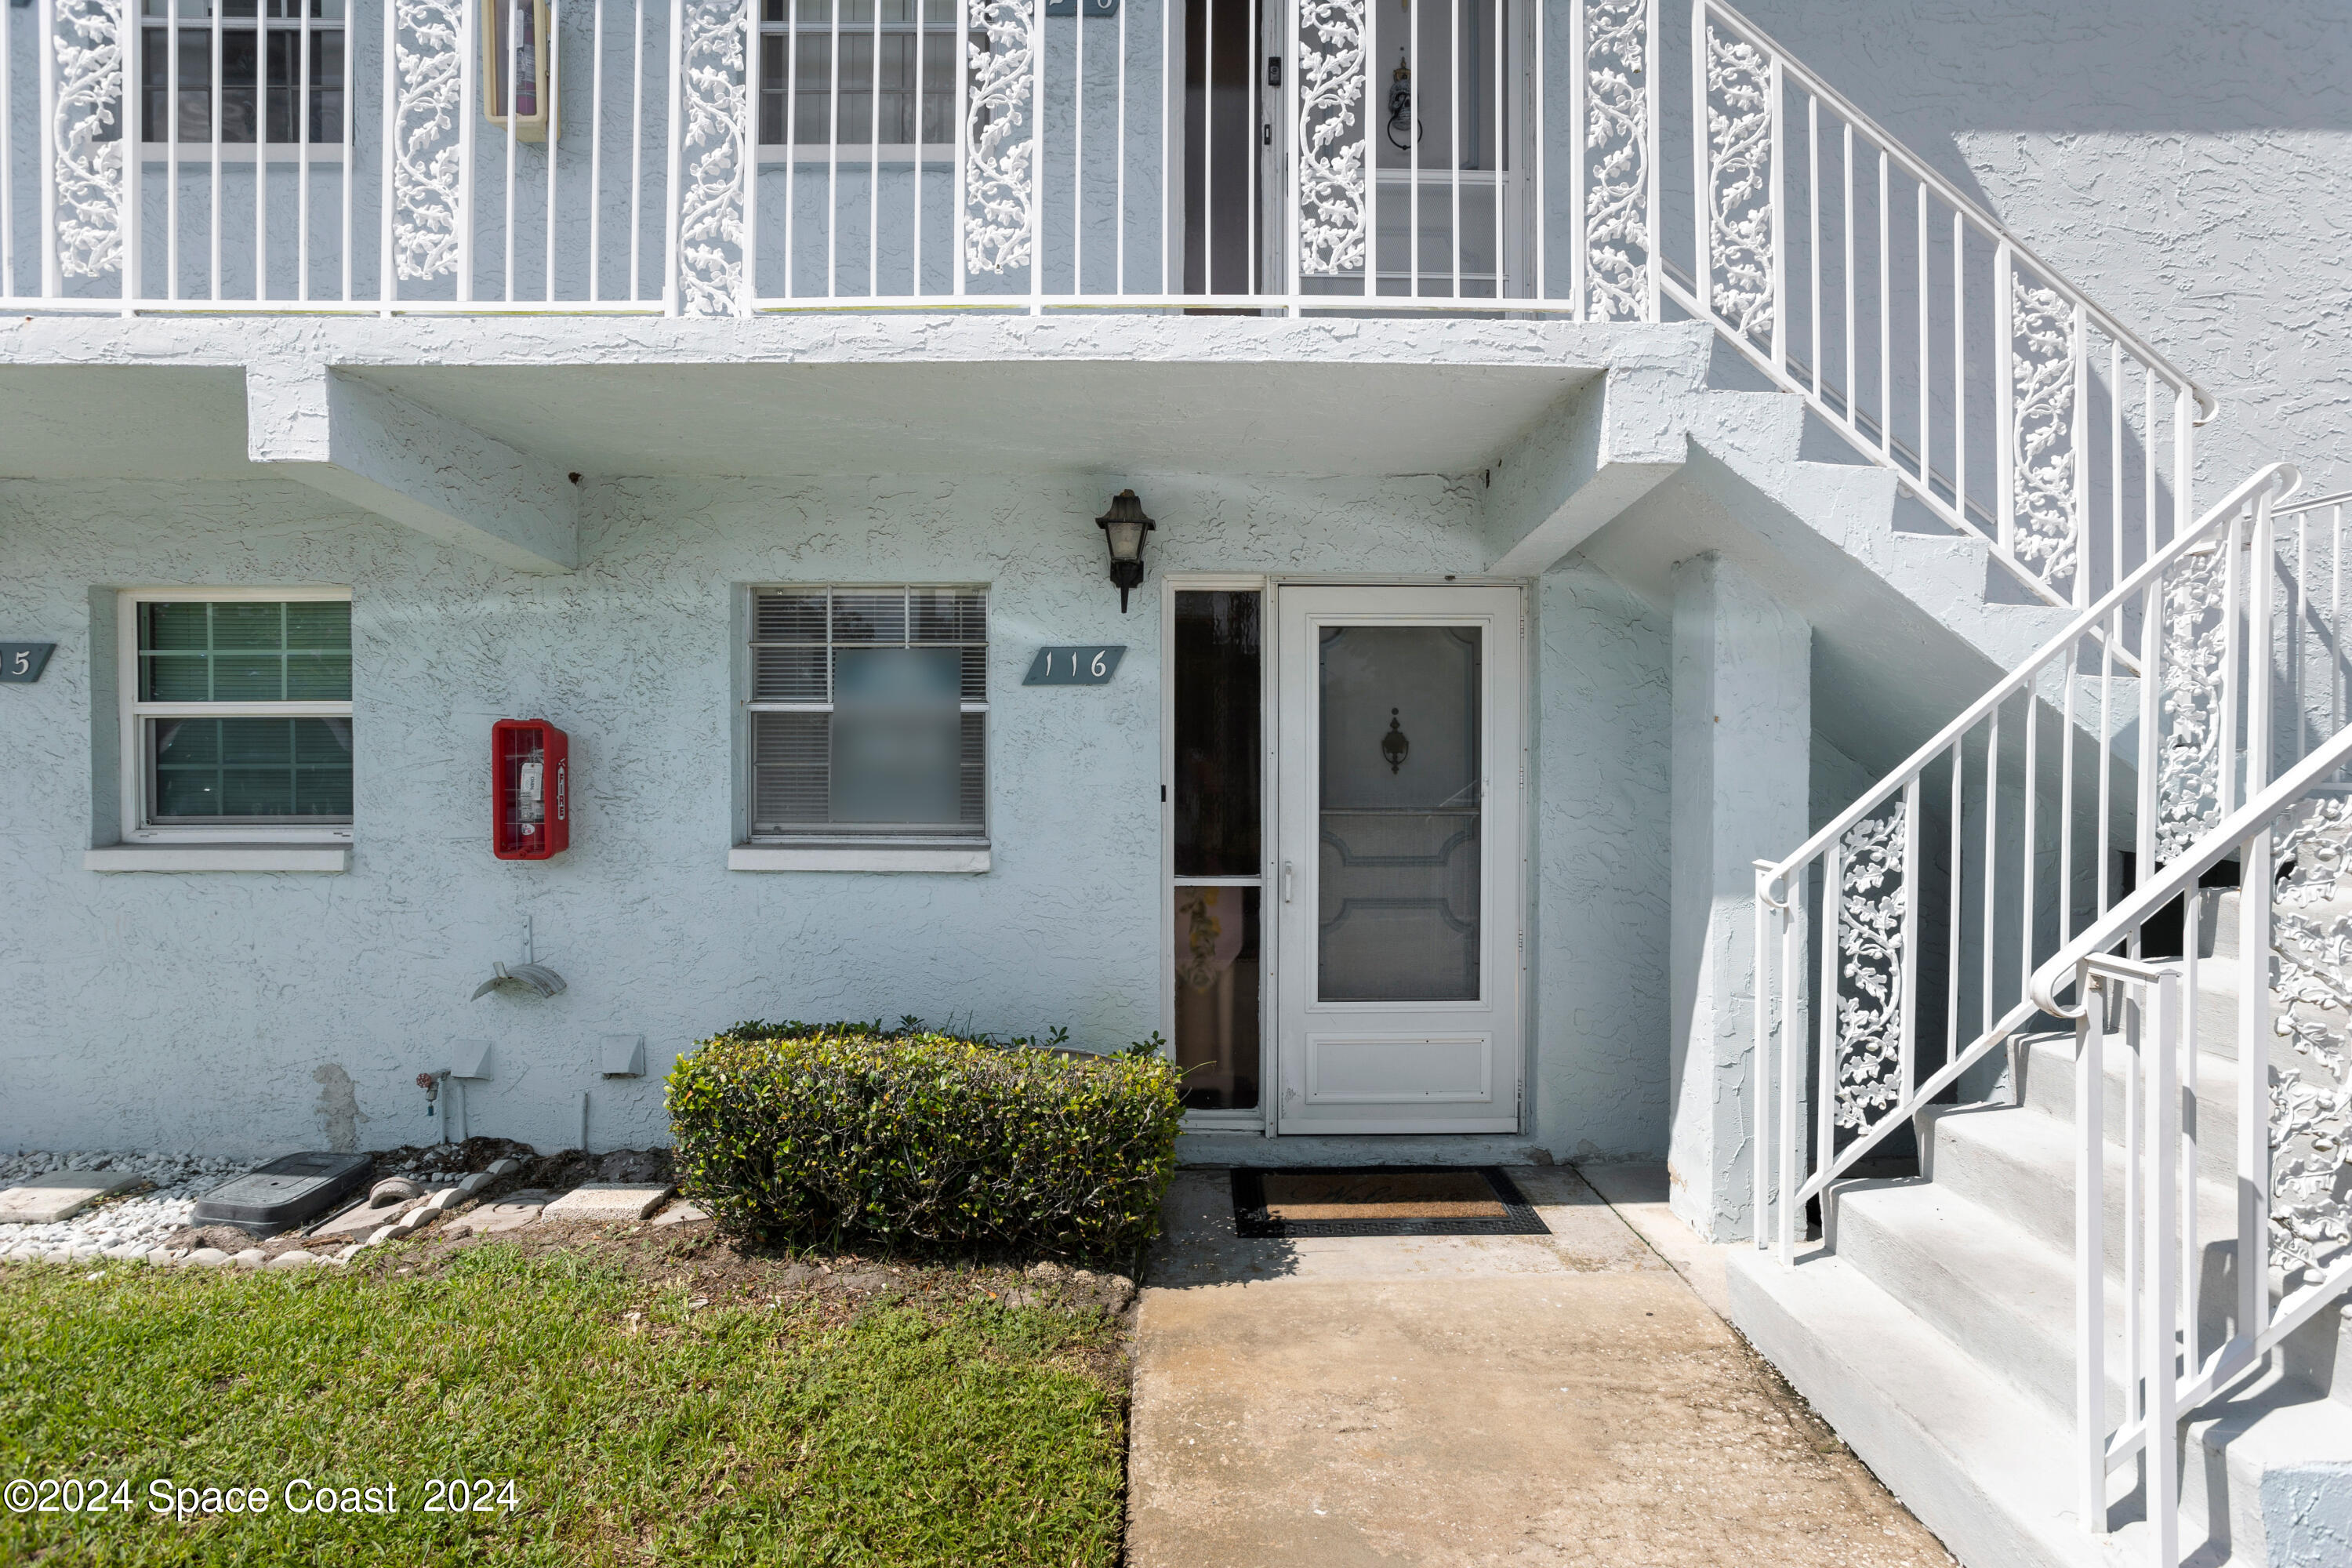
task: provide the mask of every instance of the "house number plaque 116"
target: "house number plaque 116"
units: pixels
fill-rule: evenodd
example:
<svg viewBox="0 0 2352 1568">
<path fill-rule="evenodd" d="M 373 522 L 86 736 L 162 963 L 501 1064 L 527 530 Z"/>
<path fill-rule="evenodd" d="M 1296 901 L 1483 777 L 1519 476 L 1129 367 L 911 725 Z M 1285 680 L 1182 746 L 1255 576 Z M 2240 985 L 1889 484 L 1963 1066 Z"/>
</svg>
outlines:
<svg viewBox="0 0 2352 1568">
<path fill-rule="evenodd" d="M 1055 685 L 1101 686 L 1108 683 L 1126 650 L 1124 645 L 1087 645 L 1041 647 L 1024 678 L 1024 686 Z"/>
</svg>

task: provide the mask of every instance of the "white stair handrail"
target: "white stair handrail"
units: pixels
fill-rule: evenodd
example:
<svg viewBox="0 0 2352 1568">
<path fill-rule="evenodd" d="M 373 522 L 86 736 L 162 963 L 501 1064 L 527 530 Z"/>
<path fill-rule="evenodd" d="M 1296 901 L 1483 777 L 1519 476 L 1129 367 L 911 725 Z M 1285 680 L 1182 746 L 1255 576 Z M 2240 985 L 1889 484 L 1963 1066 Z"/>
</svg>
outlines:
<svg viewBox="0 0 2352 1568">
<path fill-rule="evenodd" d="M 2202 426 L 2218 411 L 2218 401 L 2212 394 L 2061 275 L 2007 225 L 1910 152 L 1851 100 L 1823 80 L 1750 19 L 1721 0 L 1696 0 L 1704 11 L 1715 13 L 1758 47 L 1772 54 L 1789 82 L 1813 95 L 1883 148 L 1911 178 L 1926 184 L 1947 203 L 1963 212 L 1988 236 L 1997 238 L 2043 276 L 2071 303 L 2092 313 L 2129 349 L 2192 395 L 2200 412 L 2195 423 Z"/>
<path fill-rule="evenodd" d="M 1660 293 L 1705 321 L 1774 384 L 1805 397 L 1819 416 L 1865 457 L 1904 477 L 1907 491 L 1949 525 L 1986 535 L 1994 559 L 2046 603 L 2081 605 L 2192 515 L 2193 432 L 2216 412 L 2213 395 L 2057 272 L 1997 217 L 1915 155 L 1737 10 L 1718 0 L 1694 0 L 1691 13 L 1693 268 L 1664 268 Z M 2105 382 L 2105 418 L 2093 419 L 2093 391 Z M 1990 405 L 1993 417 L 1970 428 L 1970 409 Z M 2122 498 L 2136 486 L 2144 504 L 2127 510 Z"/>
<path fill-rule="evenodd" d="M 2059 952 L 2032 976 L 2032 997 L 2043 1010 L 2077 1019 L 2074 1101 L 2075 1126 L 2076 1459 L 2080 1519 L 2094 1534 L 2108 1531 L 2113 1476 L 2159 1441 L 2165 1450 L 2143 1467 L 2150 1568 L 2179 1568 L 2180 1468 L 2171 1449 L 2184 1415 L 2248 1383 L 2287 1338 L 2352 1287 L 2352 1249 L 2337 1245 L 2352 1215 L 2336 1192 L 2333 1150 L 2352 1125 L 2352 1053 L 2329 1005 L 2341 987 L 2341 920 L 2315 923 L 2309 911 L 2341 900 L 2352 868 L 2352 820 L 2341 780 L 2352 759 L 2352 725 L 2346 725 Z M 2126 1139 L 2121 1210 L 2137 1230 L 2119 1286 L 2127 1297 L 2120 1359 L 2124 1405 L 2110 1412 L 2105 1225 L 2112 1205 L 2103 1100 L 2115 1068 L 2141 1134 Z M 2196 1197 L 2204 1102 L 2218 1092 L 2233 1100 L 2235 1215 L 2227 1234 L 2200 1237 Z M 2234 957 L 2201 958 L 2202 879 L 2233 854 L 2241 864 Z M 2210 1040 L 2200 994 L 2205 969 L 2235 967 L 2233 1022 Z M 2156 962 L 2136 957 L 2148 921 L 2179 901 L 2181 958 Z M 2200 1303 L 2224 1280 L 2233 1287 L 2222 1330 Z M 2227 1247 L 2228 1268 L 2210 1267 L 2208 1252 Z"/>
<path fill-rule="evenodd" d="M 1757 1243 L 1792 1258 L 1802 1209 L 2042 1011 L 2026 988 L 2050 945 L 2112 908 L 2110 849 L 2130 843 L 2141 867 L 2172 859 L 2207 814 L 2226 816 L 2236 804 L 2241 755 L 2252 788 L 2266 782 L 2267 725 L 2240 736 L 2237 711 L 2267 712 L 2270 662 L 2244 658 L 2248 646 L 2268 647 L 2275 601 L 2265 563 L 2273 560 L 2273 507 L 2300 482 L 2293 465 L 2275 462 L 2242 481 L 2198 523 L 2118 584 L 1785 859 L 1756 863 L 1754 1052 L 1758 1067 L 1758 1156 L 1752 1163 Z M 1926 826 L 1939 805 L 1950 832 L 1941 868 L 1926 843 Z M 1937 916 L 1946 933 L 1940 974 L 1925 968 Z M 1829 904 L 1816 916 L 1804 910 L 1816 875 Z M 2130 751 L 2117 750 L 2127 713 L 2137 725 Z M 1931 912 L 1926 895 L 1940 876 L 1948 887 Z M 1941 983 L 1941 1018 L 1922 1000 Z M 1943 1061 L 1929 1066 L 1927 1046 L 1939 1034 Z M 2057 848 L 2053 876 L 2042 851 Z"/>
<path fill-rule="evenodd" d="M 2077 979 L 2080 966 L 2088 959 L 2116 948 L 2145 924 L 2148 918 L 2189 889 L 2283 808 L 2312 794 L 2312 787 L 2352 761 L 2352 728 L 2346 728 L 2289 769 L 2234 814 L 2213 827 L 2191 849 L 2172 860 L 2035 970 L 2028 993 L 2039 1012 L 2074 1020 L 2083 1015 L 2081 1003 L 2063 1001 L 2061 992 Z"/>
<path fill-rule="evenodd" d="M 2275 462 L 2258 469 L 2222 498 L 2190 529 L 2121 582 L 1918 748 L 1911 757 L 1780 862 L 1757 861 L 1759 873 L 1776 882 L 1820 852 L 1894 795 L 2005 700 L 2020 695 L 2033 677 L 2070 647 L 2093 636 L 2111 615 L 2180 557 L 2208 543 L 2266 488 L 2272 488 L 2274 513 L 2294 510 L 2279 505 L 2301 482 L 2300 471 L 2293 463 Z"/>
</svg>

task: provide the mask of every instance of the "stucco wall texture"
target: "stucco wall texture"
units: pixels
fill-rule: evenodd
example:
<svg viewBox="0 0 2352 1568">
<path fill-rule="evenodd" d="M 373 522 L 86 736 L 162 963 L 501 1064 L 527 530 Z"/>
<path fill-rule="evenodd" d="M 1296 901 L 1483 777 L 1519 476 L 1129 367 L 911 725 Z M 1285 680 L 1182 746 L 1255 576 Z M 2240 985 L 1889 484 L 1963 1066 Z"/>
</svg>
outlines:
<svg viewBox="0 0 2352 1568">
<path fill-rule="evenodd" d="M 2352 480 L 2352 448 L 2342 438 L 2352 400 L 2352 35 L 2341 0 L 2278 0 L 2236 7 L 2161 0 L 1744 0 L 1740 9 L 1915 153 L 1978 199 L 2077 286 L 2220 397 L 2221 411 L 2199 436 L 2199 491 L 2213 496 L 2262 462 L 2284 458 L 2300 463 L 2313 487 L 2334 489 Z"/>
<path fill-rule="evenodd" d="M 1669 621 L 1598 570 L 1575 559 L 1541 579 L 1533 878 L 1538 908 L 1530 978 L 1536 1058 L 1534 1135 L 1559 1158 L 1581 1160 L 1664 1154 L 1667 1132 L 1667 923 L 1671 688 Z"/>
<path fill-rule="evenodd" d="M 452 1040 L 489 1038 L 493 1079 L 469 1091 L 470 1131 L 571 1147 L 589 1092 L 593 1148 L 662 1142 L 659 1077 L 692 1040 L 741 1017 L 919 1016 L 1004 1033 L 1066 1024 L 1087 1046 L 1119 1047 L 1160 1026 L 1159 574 L 1176 570 L 1472 574 L 1483 563 L 1475 479 L 1261 481 L 1143 474 L 1076 478 L 592 482 L 584 498 L 583 568 L 566 578 L 523 577 L 281 481 L 14 483 L 0 490 L 0 618 L 62 634 L 44 679 L 7 689 L 9 745 L 0 749 L 0 898 L 21 913 L 0 940 L 0 1147 L 202 1147 L 257 1154 L 352 1136 L 373 1148 L 437 1136 L 413 1078 L 448 1066 Z M 79 863 L 91 834 L 93 699 L 91 588 L 207 583 L 348 584 L 353 593 L 356 826 L 352 868 L 343 875 L 89 873 Z M 985 875 L 730 873 L 732 591 L 748 581 L 984 582 L 991 588 L 991 872 Z M 1545 773 L 1538 916 L 1555 926 L 1535 1011 L 1543 1041 L 1531 1136 L 1561 1151 L 1639 1154 L 1663 1146 L 1663 1053 L 1655 968 L 1663 937 L 1664 626 L 1597 572 L 1569 571 L 1543 589 Z M 549 718 L 572 737 L 574 848 L 548 863 L 499 863 L 488 847 L 487 732 L 503 716 Z M 1126 483 L 1162 519 L 1150 584 L 1122 619 L 1091 518 Z M 1024 689 L 1019 676 L 1041 642 L 1129 644 L 1111 686 Z M 516 960 L 528 914 L 540 958 L 570 982 L 559 997 L 467 996 L 496 960 Z M 596 1047 L 605 1033 L 646 1036 L 645 1079 L 603 1079 Z"/>
</svg>

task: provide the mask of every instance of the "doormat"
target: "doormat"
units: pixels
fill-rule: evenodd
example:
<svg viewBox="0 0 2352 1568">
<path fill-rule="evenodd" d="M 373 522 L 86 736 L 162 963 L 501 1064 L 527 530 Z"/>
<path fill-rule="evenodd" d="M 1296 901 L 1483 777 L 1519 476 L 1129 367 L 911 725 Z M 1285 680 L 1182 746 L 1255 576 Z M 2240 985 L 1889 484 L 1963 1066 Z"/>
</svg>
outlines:
<svg viewBox="0 0 2352 1568">
<path fill-rule="evenodd" d="M 1422 1166 L 1377 1166 L 1309 1169 L 1235 1168 L 1231 1182 L 1237 1237 L 1244 1238 L 1353 1237 L 1438 1236 L 1547 1235 L 1548 1228 L 1507 1175 L 1497 1167 Z"/>
</svg>

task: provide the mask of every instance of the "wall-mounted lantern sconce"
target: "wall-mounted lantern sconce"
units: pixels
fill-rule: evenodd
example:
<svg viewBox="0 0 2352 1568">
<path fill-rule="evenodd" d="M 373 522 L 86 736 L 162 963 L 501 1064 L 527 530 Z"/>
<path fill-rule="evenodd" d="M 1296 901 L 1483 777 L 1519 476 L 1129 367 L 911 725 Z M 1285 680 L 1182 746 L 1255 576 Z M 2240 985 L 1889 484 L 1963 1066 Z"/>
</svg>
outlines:
<svg viewBox="0 0 2352 1568">
<path fill-rule="evenodd" d="M 514 138 L 529 142 L 551 142 L 556 136 L 552 95 L 548 92 L 553 41 L 548 0 L 475 0 L 481 7 L 482 68 L 480 96 L 487 122 L 503 132 L 511 115 Z"/>
<path fill-rule="evenodd" d="M 1114 496 L 1108 510 L 1096 521 L 1105 534 L 1110 560 L 1110 581 L 1120 592 L 1122 615 L 1127 613 L 1129 593 L 1142 583 L 1144 575 L 1143 558 L 1146 534 L 1156 530 L 1156 522 L 1144 512 L 1136 493 L 1129 488 Z"/>
</svg>

